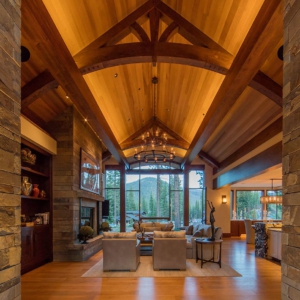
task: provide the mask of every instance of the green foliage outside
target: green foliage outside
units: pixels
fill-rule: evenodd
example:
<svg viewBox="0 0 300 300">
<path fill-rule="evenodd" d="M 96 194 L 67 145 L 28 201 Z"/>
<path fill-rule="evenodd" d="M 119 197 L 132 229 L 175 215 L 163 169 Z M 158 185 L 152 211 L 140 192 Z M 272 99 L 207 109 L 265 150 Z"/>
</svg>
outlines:
<svg viewBox="0 0 300 300">
<path fill-rule="evenodd" d="M 261 211 L 262 211 L 261 205 L 260 202 L 261 191 L 237 191 L 236 196 L 236 213 L 237 219 L 262 219 Z"/>
</svg>

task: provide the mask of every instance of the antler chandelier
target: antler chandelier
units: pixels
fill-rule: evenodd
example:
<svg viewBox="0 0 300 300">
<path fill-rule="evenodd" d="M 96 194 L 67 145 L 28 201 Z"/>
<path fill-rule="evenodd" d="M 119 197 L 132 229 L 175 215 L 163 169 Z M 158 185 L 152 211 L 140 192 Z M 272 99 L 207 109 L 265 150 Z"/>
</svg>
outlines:
<svg viewBox="0 0 300 300">
<path fill-rule="evenodd" d="M 167 133 L 159 133 L 157 129 L 152 135 L 149 131 L 142 135 L 142 143 L 140 147 L 140 152 L 136 147 L 134 157 L 136 160 L 148 163 L 152 162 L 152 163 L 172 161 L 175 157 L 175 152 L 173 148 L 167 149 Z"/>
</svg>

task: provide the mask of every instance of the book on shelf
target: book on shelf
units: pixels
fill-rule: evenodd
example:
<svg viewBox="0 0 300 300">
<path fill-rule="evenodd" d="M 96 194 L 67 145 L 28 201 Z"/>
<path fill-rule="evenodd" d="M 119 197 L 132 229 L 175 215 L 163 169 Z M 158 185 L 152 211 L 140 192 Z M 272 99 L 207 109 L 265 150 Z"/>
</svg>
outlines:
<svg viewBox="0 0 300 300">
<path fill-rule="evenodd" d="M 37 216 L 38 216 L 42 218 L 42 224 L 49 224 L 49 212 L 44 212 L 46 213 L 38 213 L 34 215 Z"/>
</svg>

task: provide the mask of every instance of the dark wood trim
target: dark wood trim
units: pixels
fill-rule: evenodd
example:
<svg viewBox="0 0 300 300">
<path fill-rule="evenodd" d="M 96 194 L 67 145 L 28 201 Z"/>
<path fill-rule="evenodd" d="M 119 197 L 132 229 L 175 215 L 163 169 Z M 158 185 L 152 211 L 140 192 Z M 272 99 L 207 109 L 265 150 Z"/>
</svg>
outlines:
<svg viewBox="0 0 300 300">
<path fill-rule="evenodd" d="M 22 7 L 22 16 L 28 20 L 30 26 L 35 29 L 35 36 L 24 33 L 24 37 L 35 46 L 36 54 L 40 56 L 44 65 L 55 78 L 72 100 L 74 104 L 79 111 L 88 121 L 91 126 L 105 144 L 119 164 L 123 164 L 128 165 L 128 162 L 120 148 L 119 144 L 112 132 L 101 111 L 96 100 L 90 90 L 82 75 L 78 69 L 69 51 L 42 1 L 34 0 L 26 2 Z"/>
<path fill-rule="evenodd" d="M 192 45 L 175 43 L 165 43 L 159 42 L 155 43 L 139 42 L 136 43 L 120 44 L 108 47 L 95 49 L 77 54 L 74 59 L 78 67 L 84 75 L 85 74 L 115 66 L 127 64 L 147 62 L 152 62 L 152 57 L 156 56 L 158 62 L 174 63 L 193 66 L 210 70 L 225 75 L 232 62 L 232 56 L 215 50 Z"/>
<path fill-rule="evenodd" d="M 194 45 L 207 47 L 214 50 L 224 53 L 230 56 L 231 54 L 214 41 L 195 26 L 188 21 L 179 14 L 177 12 L 161 1 L 158 1 L 156 6 L 159 11 L 174 21 L 179 27 L 179 33 L 186 39 Z"/>
<path fill-rule="evenodd" d="M 110 159 L 112 155 L 111 154 L 108 150 L 102 153 L 102 163 L 109 159 L 109 157 Z"/>
<path fill-rule="evenodd" d="M 282 142 L 279 142 L 255 156 L 246 161 L 238 166 L 220 175 L 213 180 L 213 189 L 218 189 L 224 186 L 231 185 L 236 183 L 247 179 L 264 173 L 268 171 L 278 167 L 282 162 Z"/>
<path fill-rule="evenodd" d="M 168 127 L 161 121 L 157 118 L 155 118 L 155 122 L 159 128 L 160 128 L 165 132 L 171 136 L 179 141 L 180 141 L 184 144 L 188 145 L 190 144 L 179 135 Z"/>
<path fill-rule="evenodd" d="M 123 150 L 124 148 L 124 146 L 123 145 L 127 144 L 125 143 L 133 142 L 133 140 L 137 138 L 148 130 L 153 126 L 154 122 L 154 117 L 152 117 L 146 124 L 134 133 L 120 144 L 120 146 Z"/>
<path fill-rule="evenodd" d="M 231 233 L 223 233 L 223 237 L 226 238 L 230 238 L 231 237 Z"/>
<path fill-rule="evenodd" d="M 156 169 L 152 170 L 138 169 L 127 169 L 126 172 L 126 174 L 134 174 L 138 175 L 141 174 L 141 175 L 148 174 L 183 174 L 183 170 L 179 169 Z"/>
<path fill-rule="evenodd" d="M 174 22 L 172 22 L 164 31 L 161 35 L 159 39 L 159 42 L 169 42 L 169 41 L 178 31 L 179 25 Z"/>
<path fill-rule="evenodd" d="M 272 52 L 274 48 L 282 38 L 282 32 L 278 26 L 282 20 L 281 1 L 278 0 L 264 2 L 248 33 L 228 72 L 228 74 L 223 81 L 196 134 L 183 160 L 182 167 L 186 164 L 190 164 L 203 147 L 212 134 L 253 78 L 257 73 L 265 61 Z"/>
<path fill-rule="evenodd" d="M 255 149 L 282 131 L 282 124 L 283 120 L 281 116 L 279 119 L 278 119 L 261 132 L 256 136 L 249 141 L 236 151 L 219 164 L 218 170 L 214 170 L 214 173 L 217 173 L 224 169 L 228 166 Z"/>
<path fill-rule="evenodd" d="M 107 31 L 102 35 L 96 39 L 91 43 L 79 52 L 78 55 L 82 54 L 84 52 L 102 47 L 117 35 L 119 34 L 134 23 L 134 22 L 142 16 L 146 14 L 152 9 L 153 9 L 154 5 L 152 0 L 149 0 L 131 13 L 121 21 L 119 22 Z"/>
<path fill-rule="evenodd" d="M 143 141 L 142 139 L 134 139 L 136 140 L 121 143 L 120 146 L 123 151 L 129 149 L 133 148 L 138 147 L 141 145 L 142 145 Z M 174 139 L 168 139 L 167 142 L 167 146 L 171 146 L 183 149 L 185 150 L 188 149 L 189 145 L 189 143 L 183 141 L 179 141 Z"/>
<path fill-rule="evenodd" d="M 151 42 L 156 42 L 158 41 L 159 27 L 160 12 L 156 9 L 154 8 L 149 12 L 150 26 Z"/>
<path fill-rule="evenodd" d="M 125 177 L 126 179 L 125 172 L 125 166 L 122 166 L 120 169 L 120 230 L 121 232 L 125 232 L 126 230 L 126 211 L 125 194 Z"/>
<path fill-rule="evenodd" d="M 260 71 L 258 71 L 249 84 L 249 86 L 267 97 L 277 104 L 278 106 L 282 107 L 283 105 L 282 100 L 283 102 L 282 95 L 282 87 L 266 75 Z"/>
<path fill-rule="evenodd" d="M 219 168 L 220 166 L 219 162 L 218 162 L 213 158 L 210 156 L 205 152 L 201 150 L 198 155 L 199 157 L 205 161 L 211 166 L 214 168 Z"/>
<path fill-rule="evenodd" d="M 138 38 L 140 42 L 150 42 L 150 40 L 147 34 L 143 28 L 136 22 L 135 22 L 129 27 L 131 28 L 131 32 Z"/>
<path fill-rule="evenodd" d="M 51 90 L 58 87 L 58 83 L 57 82 L 52 75 L 48 70 L 46 70 L 34 78 L 24 86 L 22 87 L 21 100 L 22 98 L 21 106 L 22 110 L 27 107 L 42 95 Z"/>
</svg>

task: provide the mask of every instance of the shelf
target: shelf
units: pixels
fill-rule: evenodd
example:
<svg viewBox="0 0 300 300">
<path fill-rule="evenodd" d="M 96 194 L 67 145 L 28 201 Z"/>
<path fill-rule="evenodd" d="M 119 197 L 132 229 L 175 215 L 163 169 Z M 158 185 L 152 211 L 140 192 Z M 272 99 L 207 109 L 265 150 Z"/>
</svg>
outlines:
<svg viewBox="0 0 300 300">
<path fill-rule="evenodd" d="M 41 172 L 36 171 L 28 167 L 21 166 L 21 170 L 26 171 L 31 173 L 36 174 L 40 176 L 42 176 L 48 178 L 49 176 Z"/>
<path fill-rule="evenodd" d="M 21 195 L 21 198 L 24 199 L 38 200 L 45 201 L 49 201 L 49 198 L 34 197 L 31 196 Z"/>
</svg>

